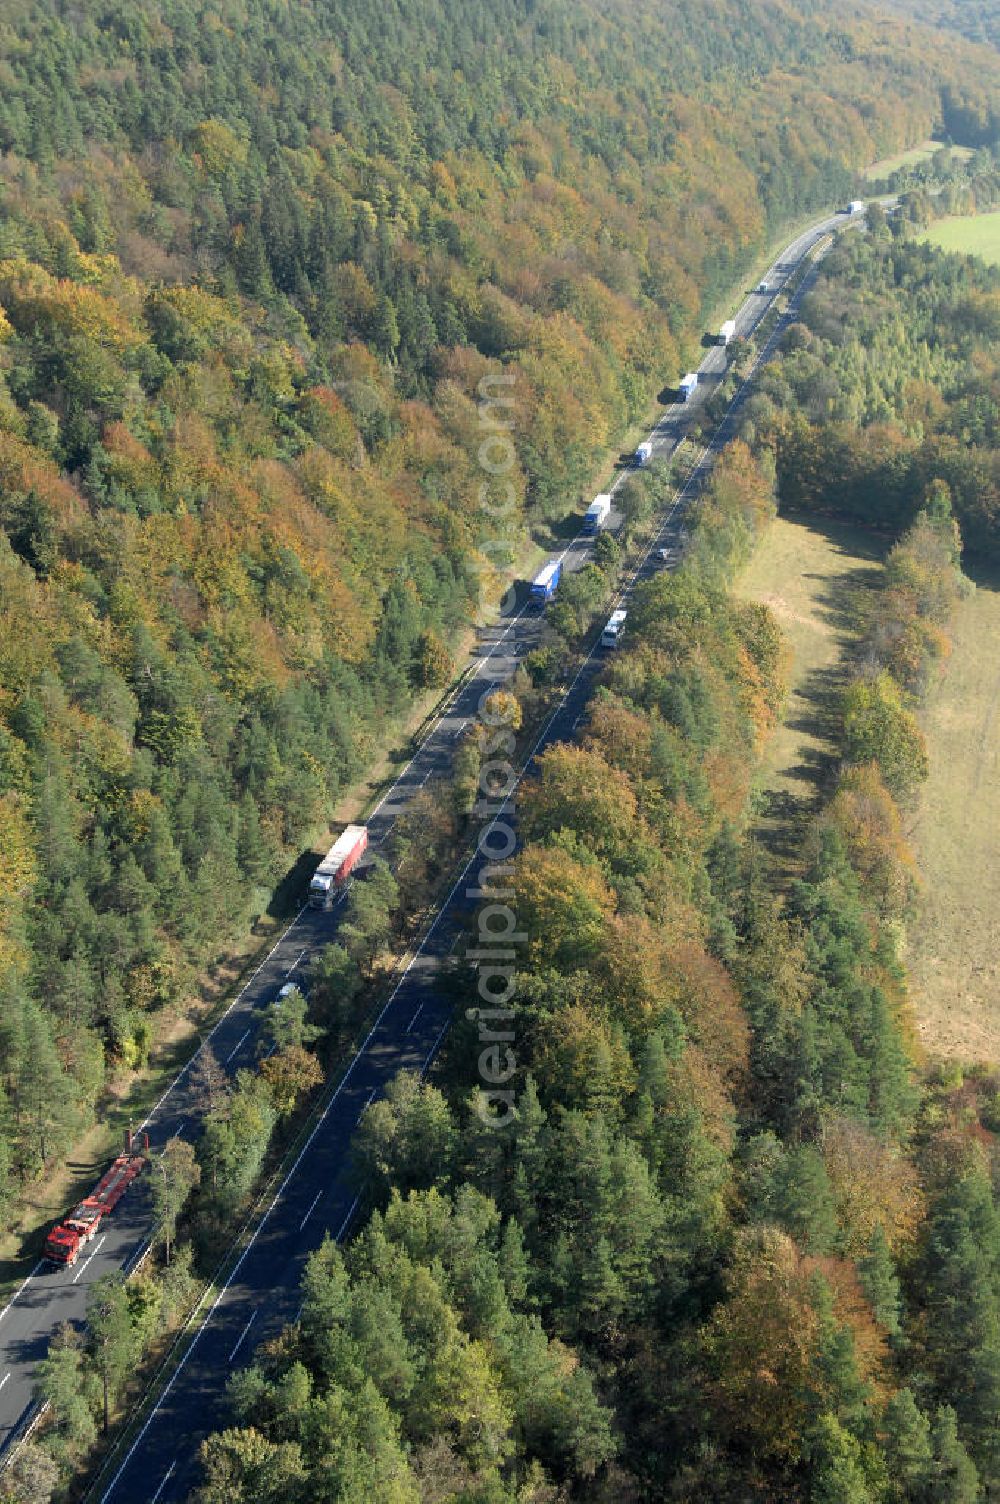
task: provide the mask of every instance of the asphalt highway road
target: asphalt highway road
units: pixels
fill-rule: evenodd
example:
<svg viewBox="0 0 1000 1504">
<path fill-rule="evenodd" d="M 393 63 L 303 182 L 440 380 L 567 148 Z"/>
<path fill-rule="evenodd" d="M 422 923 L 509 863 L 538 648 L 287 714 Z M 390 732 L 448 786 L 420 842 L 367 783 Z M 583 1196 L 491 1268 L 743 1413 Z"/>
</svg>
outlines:
<svg viewBox="0 0 1000 1504">
<path fill-rule="evenodd" d="M 197 1440 L 224 1419 L 224 1383 L 234 1366 L 248 1360 L 258 1342 L 295 1317 L 304 1260 L 328 1232 L 340 1238 L 347 1230 L 357 1207 L 357 1189 L 346 1169 L 351 1139 L 364 1110 L 400 1069 L 427 1070 L 449 1025 L 451 1007 L 438 984 L 438 970 L 463 933 L 470 866 L 459 876 L 232 1273 L 196 1333 L 172 1379 L 132 1445 L 92 1495 L 119 1504 L 163 1504 L 184 1499 L 197 1482 Z M 84 1318 L 88 1288 L 99 1276 L 135 1262 L 151 1231 L 148 1191 L 139 1181 L 74 1270 L 35 1269 L 0 1316 L 0 1451 L 19 1433 L 32 1404 L 33 1371 L 58 1324 Z M 504 617 L 483 633 L 464 675 L 406 766 L 368 819 L 370 845 L 377 851 L 415 790 L 450 766 L 455 744 L 490 689 L 510 676 L 520 655 L 537 642 L 542 620 L 524 586 Z M 218 1059 L 230 1071 L 253 1063 L 263 1011 L 285 981 L 303 978 L 311 955 L 335 937 L 342 898 L 328 913 L 304 907 L 207 1037 Z M 679 556 L 683 513 L 716 454 L 733 435 L 746 393 L 745 382 L 685 488 L 674 500 L 638 569 L 619 597 L 623 605 L 636 582 L 665 566 L 660 549 Z M 765 275 L 770 292 L 749 294 L 736 316 L 737 334 L 751 335 L 786 281 L 818 242 L 847 222 L 843 214 L 828 217 L 797 238 Z M 708 350 L 699 368 L 699 386 L 688 403 L 670 405 L 649 436 L 656 458 L 673 454 L 701 405 L 724 377 L 727 353 L 718 345 Z M 603 660 L 597 647 L 587 657 L 545 726 L 532 753 L 573 735 Z M 188 1063 L 144 1123 L 155 1149 L 176 1133 L 191 1135 L 197 1125 Z M 577 534 L 560 556 L 567 571 L 584 564 L 594 541 Z M 760 356 L 765 360 L 793 317 L 800 290 Z M 614 493 L 629 471 L 625 468 L 611 489 Z"/>
</svg>

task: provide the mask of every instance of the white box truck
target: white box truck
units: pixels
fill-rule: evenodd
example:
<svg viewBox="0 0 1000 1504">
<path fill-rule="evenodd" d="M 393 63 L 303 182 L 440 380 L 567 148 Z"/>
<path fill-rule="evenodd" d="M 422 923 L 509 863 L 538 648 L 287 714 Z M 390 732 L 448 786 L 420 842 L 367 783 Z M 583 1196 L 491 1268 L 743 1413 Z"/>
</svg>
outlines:
<svg viewBox="0 0 1000 1504">
<path fill-rule="evenodd" d="M 728 319 L 721 325 L 718 337 L 718 343 L 726 347 L 736 335 L 736 323 L 734 319 Z"/>
<path fill-rule="evenodd" d="M 602 631 L 601 640 L 601 648 L 610 649 L 616 647 L 623 629 L 627 614 L 626 609 L 620 608 L 613 612 Z"/>
<path fill-rule="evenodd" d="M 689 372 L 684 375 L 680 381 L 678 389 L 680 401 L 687 402 L 698 385 L 698 374 L 695 372 Z"/>
<path fill-rule="evenodd" d="M 645 441 L 638 445 L 634 457 L 634 463 L 638 466 L 643 466 L 649 463 L 652 458 L 653 452 L 653 448 L 652 443 Z"/>
</svg>

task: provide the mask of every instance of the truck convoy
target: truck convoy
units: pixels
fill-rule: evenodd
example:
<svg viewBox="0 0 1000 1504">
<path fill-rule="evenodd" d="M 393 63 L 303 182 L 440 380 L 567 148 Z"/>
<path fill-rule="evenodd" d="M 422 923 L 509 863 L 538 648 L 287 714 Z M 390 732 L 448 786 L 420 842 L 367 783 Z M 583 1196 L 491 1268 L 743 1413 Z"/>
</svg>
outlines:
<svg viewBox="0 0 1000 1504">
<path fill-rule="evenodd" d="M 634 464 L 641 467 L 650 462 L 653 454 L 653 448 L 652 443 L 645 441 L 637 446 L 634 457 Z"/>
<path fill-rule="evenodd" d="M 136 1150 L 131 1132 L 127 1136 L 126 1151 L 117 1157 L 87 1197 L 82 1201 L 59 1223 L 50 1230 L 43 1246 L 43 1257 L 53 1264 L 67 1268 L 75 1264 L 84 1245 L 94 1238 L 104 1219 L 117 1205 L 135 1179 L 141 1174 L 147 1163 L 149 1144 L 148 1134 L 143 1134 L 142 1149 Z"/>
<path fill-rule="evenodd" d="M 315 871 L 309 887 L 309 906 L 326 910 L 331 906 L 335 893 L 340 889 L 367 848 L 368 834 L 366 826 L 352 825 L 347 826 Z"/>
<path fill-rule="evenodd" d="M 553 598 L 562 573 L 562 559 L 548 562 L 535 578 L 530 587 L 530 600 L 539 605 L 543 606 Z"/>
<path fill-rule="evenodd" d="M 603 630 L 601 637 L 601 646 L 608 649 L 616 647 L 624 626 L 627 614 L 626 610 L 619 608 L 612 613 Z"/>
<path fill-rule="evenodd" d="M 689 372 L 683 376 L 679 384 L 679 400 L 683 402 L 687 402 L 698 385 L 698 374 L 695 372 Z"/>
<path fill-rule="evenodd" d="M 736 334 L 736 323 L 734 319 L 728 319 L 721 325 L 717 342 L 723 346 L 727 346 Z"/>
<path fill-rule="evenodd" d="M 605 525 L 609 516 L 612 504 L 611 494 L 602 493 L 596 497 L 589 507 L 584 517 L 582 530 L 585 535 L 594 535 Z"/>
</svg>

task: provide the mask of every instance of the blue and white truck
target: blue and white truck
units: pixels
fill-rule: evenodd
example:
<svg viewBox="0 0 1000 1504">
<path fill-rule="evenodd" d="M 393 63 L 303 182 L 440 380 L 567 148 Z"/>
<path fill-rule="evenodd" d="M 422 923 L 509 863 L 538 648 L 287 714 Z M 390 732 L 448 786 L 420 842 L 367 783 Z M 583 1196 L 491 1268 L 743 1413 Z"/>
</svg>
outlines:
<svg viewBox="0 0 1000 1504">
<path fill-rule="evenodd" d="M 653 448 L 652 443 L 648 441 L 644 441 L 638 445 L 634 457 L 634 462 L 636 466 L 643 466 L 647 464 L 651 461 L 653 454 Z"/>
<path fill-rule="evenodd" d="M 684 375 L 681 380 L 678 388 L 679 400 L 683 402 L 687 402 L 698 385 L 698 376 L 697 372 L 689 372 Z"/>
<path fill-rule="evenodd" d="M 596 497 L 589 507 L 584 517 L 582 530 L 585 535 L 596 535 L 607 522 L 611 510 L 612 500 L 610 494 L 602 493 Z"/>
<path fill-rule="evenodd" d="M 557 559 L 546 564 L 532 582 L 530 589 L 530 598 L 532 602 L 543 606 L 553 598 L 562 574 L 562 559 Z"/>
</svg>

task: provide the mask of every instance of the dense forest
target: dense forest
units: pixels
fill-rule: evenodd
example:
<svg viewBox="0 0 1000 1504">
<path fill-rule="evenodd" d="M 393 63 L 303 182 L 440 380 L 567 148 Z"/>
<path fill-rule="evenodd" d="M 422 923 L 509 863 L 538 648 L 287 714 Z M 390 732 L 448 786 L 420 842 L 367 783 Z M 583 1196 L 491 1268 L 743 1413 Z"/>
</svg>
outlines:
<svg viewBox="0 0 1000 1504">
<path fill-rule="evenodd" d="M 404 1501 L 761 1501 L 800 1504 L 977 1504 L 999 1487 L 1000 1299 L 996 1073 L 928 1067 L 914 1041 L 904 960 L 917 876 L 903 827 L 928 765 L 916 711 L 947 643 L 949 615 L 964 589 L 958 514 L 974 530 L 978 514 L 952 460 L 973 411 L 986 450 L 993 371 L 982 329 L 954 313 L 997 302 L 994 273 L 909 243 L 875 218 L 874 235 L 849 238 L 827 258 L 817 284 L 697 505 L 682 568 L 642 586 L 630 609 L 628 643 L 607 667 L 575 744 L 548 749 L 521 796 L 512 903 L 526 938 L 513 1006 L 517 1117 L 506 1131 L 486 1128 L 470 1089 L 480 1044 L 475 1017 L 456 1026 L 431 1084 L 403 1076 L 361 1123 L 357 1171 L 374 1204 L 368 1225 L 344 1251 L 328 1243 L 310 1260 L 300 1321 L 231 1383 L 232 1426 L 206 1442 L 200 1503 L 372 1497 Z M 783 891 L 746 821 L 755 759 L 781 707 L 784 656 L 777 624 L 766 608 L 738 601 L 727 586 L 779 504 L 868 519 L 892 544 L 857 622 L 851 666 L 834 708 L 838 757 Z M 865 503 L 843 476 L 899 454 L 895 491 L 868 476 Z M 827 458 L 801 477 L 804 434 Z"/>
<path fill-rule="evenodd" d="M 371 11 L 354 0 L 290 6 L 275 0 L 10 0 L 0 33 L 0 1194 L 33 1179 L 92 1118 L 111 1075 L 137 1067 L 204 962 L 244 929 L 416 694 L 447 682 L 457 635 L 498 587 L 504 556 L 483 553 L 477 398 L 484 375 L 514 376 L 516 461 L 505 561 L 579 505 L 595 469 L 691 358 L 714 306 L 784 225 L 853 193 L 857 168 L 936 129 L 977 150 L 970 164 L 834 249 L 698 507 L 683 568 L 644 587 L 630 611 L 630 644 L 608 668 L 575 745 L 551 748 L 523 796 L 514 888 L 527 940 L 517 999 L 518 1117 L 510 1134 L 486 1129 L 468 1099 L 479 1047 L 473 1022 L 455 1029 L 432 1084 L 405 1077 L 365 1116 L 357 1157 L 372 1213 L 349 1249 L 323 1248 L 309 1265 L 301 1321 L 232 1385 L 232 1428 L 207 1442 L 201 1504 L 358 1500 L 468 1504 L 725 1500 L 804 1504 L 971 1504 L 1000 1490 L 1000 1210 L 993 1190 L 1000 1079 L 930 1071 L 916 1058 L 902 955 L 915 878 L 902 821 L 927 766 L 915 709 L 946 643 L 961 546 L 993 558 L 1000 547 L 1000 273 L 911 243 L 907 230 L 939 208 L 996 202 L 1000 57 L 958 36 L 816 0 L 415 1 Z M 746 829 L 754 761 L 781 707 L 783 654 L 774 619 L 728 594 L 731 576 L 778 505 L 859 517 L 886 533 L 888 553 L 838 713 L 840 764 L 782 895 Z M 332 953 L 265 1070 L 204 1082 L 207 1130 L 162 1182 L 167 1269 L 161 1284 L 96 1292 L 88 1363 L 77 1340 L 55 1345 L 42 1376 L 54 1420 L 38 1462 L 52 1482 L 93 1441 L 98 1413 L 171 1302 L 182 1308 L 191 1262 L 168 1260 L 179 1208 L 190 1194 L 207 1243 L 254 1183 L 276 1125 L 317 1082 L 315 1028 L 348 1034 L 346 972 Z M 404 869 L 352 899 L 351 990 L 408 892 Z M 603 588 L 584 570 L 550 620 L 570 640 Z M 526 703 L 552 669 L 540 654 L 518 676 Z"/>
<path fill-rule="evenodd" d="M 711 1500 L 803 1504 L 977 1504 L 1000 1483 L 995 1421 L 1000 1398 L 1000 1210 L 995 1193 L 997 1075 L 927 1071 L 916 1055 L 902 955 L 916 878 L 901 819 L 927 769 L 915 711 L 964 583 L 948 484 L 933 477 L 888 556 L 857 633 L 855 664 L 837 704 L 838 767 L 800 849 L 796 878 L 782 894 L 744 823 L 755 758 L 781 707 L 783 650 L 769 610 L 735 600 L 726 585 L 775 510 L 776 470 L 771 449 L 731 445 L 698 504 L 684 565 L 642 587 L 629 611 L 630 635 L 591 702 L 578 744 L 551 747 L 521 797 L 512 904 L 526 939 L 513 1005 L 517 1116 L 504 1131 L 486 1126 L 470 1086 L 481 1044 L 474 1013 L 454 1028 L 432 1083 L 405 1076 L 364 1116 L 357 1141 L 358 1176 L 374 1204 L 366 1226 L 344 1251 L 327 1242 L 310 1260 L 300 1320 L 231 1382 L 232 1426 L 205 1443 L 199 1504 L 369 1498 L 478 1504 Z"/>
<path fill-rule="evenodd" d="M 891 8 L 924 22 L 956 31 L 973 41 L 1000 46 L 1000 20 L 994 0 L 890 0 Z"/>
<path fill-rule="evenodd" d="M 15 0 L 0 21 L 0 928 L 0 1184 L 29 1179 L 89 1121 L 110 1073 L 143 1063 L 162 1012 L 187 997 L 194 972 L 268 903 L 273 886 L 372 756 L 392 716 L 450 674 L 449 644 L 496 581 L 479 548 L 477 382 L 502 368 L 516 377 L 517 418 L 509 544 L 577 506 L 591 470 L 693 350 L 707 309 L 781 222 L 847 193 L 855 166 L 927 133 L 953 98 L 975 111 L 1000 74 L 989 52 L 860 12 L 752 3 L 633 5 L 418 3 L 370 14 L 352 3 L 290 7 L 261 0 L 108 4 Z"/>
</svg>

